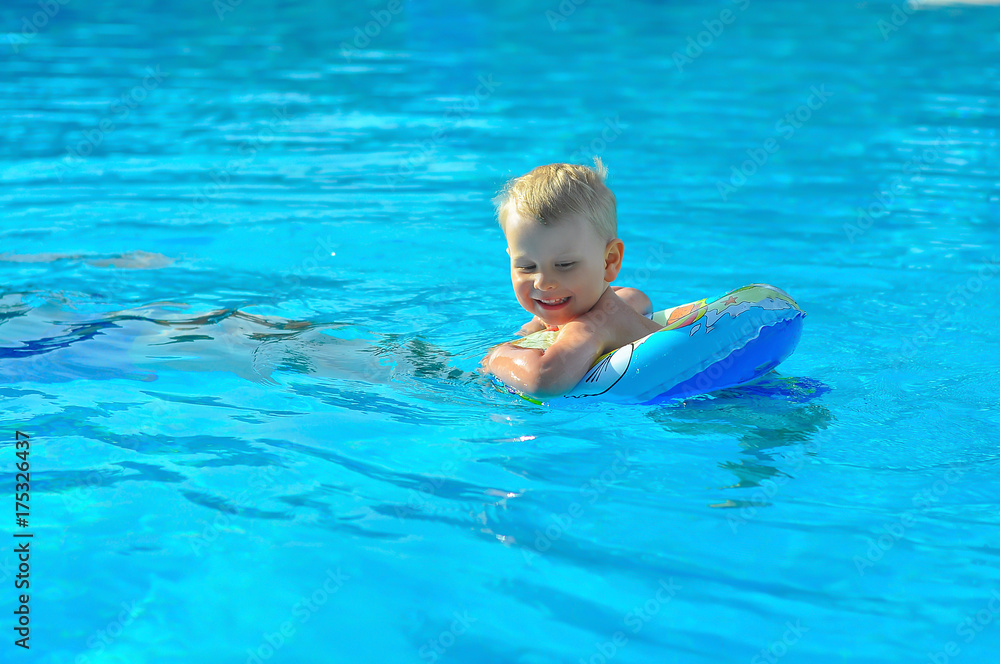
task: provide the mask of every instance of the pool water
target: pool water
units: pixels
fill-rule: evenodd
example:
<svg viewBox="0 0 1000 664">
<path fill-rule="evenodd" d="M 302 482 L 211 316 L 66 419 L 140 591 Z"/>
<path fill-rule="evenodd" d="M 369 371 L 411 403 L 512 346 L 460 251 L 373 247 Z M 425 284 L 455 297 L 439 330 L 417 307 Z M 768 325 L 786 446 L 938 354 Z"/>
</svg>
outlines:
<svg viewBox="0 0 1000 664">
<path fill-rule="evenodd" d="M 72 663 L 588 662 L 985 662 L 1000 648 L 1000 307 L 1000 7 L 860 2 L 456 2 L 199 2 L 51 4 L 4 2 L 0 102 L 0 413 L 6 503 L 14 507 L 15 430 L 30 437 L 30 526 L 3 532 L 31 532 L 30 652 L 14 646 L 17 560 L 11 536 L 0 555 L 5 632 L 1 661 Z M 664 406 L 542 407 L 498 391 L 476 371 L 483 354 L 527 322 L 510 289 L 505 245 L 489 201 L 506 179 L 553 160 L 587 162 L 598 154 L 610 168 L 626 261 L 617 285 L 641 288 L 659 310 L 759 281 L 783 288 L 808 314 L 800 347 L 765 384 Z"/>
</svg>

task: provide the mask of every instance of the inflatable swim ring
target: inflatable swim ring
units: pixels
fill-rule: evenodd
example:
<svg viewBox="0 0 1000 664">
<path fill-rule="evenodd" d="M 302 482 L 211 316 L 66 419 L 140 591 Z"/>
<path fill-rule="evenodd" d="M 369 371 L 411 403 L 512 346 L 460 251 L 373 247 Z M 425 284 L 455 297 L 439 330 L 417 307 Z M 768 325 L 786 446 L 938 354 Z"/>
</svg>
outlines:
<svg viewBox="0 0 1000 664">
<path fill-rule="evenodd" d="M 664 328 L 600 357 L 576 386 L 568 393 L 542 401 L 504 384 L 491 374 L 490 379 L 496 387 L 538 404 L 574 401 L 606 401 L 647 404 L 663 403 L 749 383 L 765 375 L 791 354 L 799 341 L 805 312 L 782 290 L 765 284 L 751 284 L 710 300 L 704 299 L 657 312 L 648 316 Z M 511 342 L 522 347 L 545 349 L 555 341 L 559 331 L 542 330 Z"/>
</svg>

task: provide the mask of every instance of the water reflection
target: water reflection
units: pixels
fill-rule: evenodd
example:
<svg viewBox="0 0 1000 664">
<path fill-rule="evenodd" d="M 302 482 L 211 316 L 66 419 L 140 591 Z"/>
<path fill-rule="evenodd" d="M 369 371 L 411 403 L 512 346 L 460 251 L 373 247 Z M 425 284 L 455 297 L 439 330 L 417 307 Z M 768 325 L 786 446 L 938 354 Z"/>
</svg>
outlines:
<svg viewBox="0 0 1000 664">
<path fill-rule="evenodd" d="M 815 455 L 818 449 L 814 434 L 831 426 L 836 417 L 827 407 L 813 401 L 830 389 L 824 383 L 806 378 L 784 377 L 773 371 L 763 380 L 751 386 L 722 391 L 705 397 L 686 400 L 683 404 L 650 412 L 650 417 L 665 429 L 688 438 L 720 437 L 737 440 L 743 452 L 738 459 L 720 461 L 718 465 L 735 476 L 735 483 L 721 488 L 726 490 L 758 488 L 770 481 L 784 483 L 790 476 L 790 466 L 801 467 L 805 457 Z M 741 491 L 714 507 L 739 507 L 748 503 L 742 498 L 747 492 Z"/>
</svg>

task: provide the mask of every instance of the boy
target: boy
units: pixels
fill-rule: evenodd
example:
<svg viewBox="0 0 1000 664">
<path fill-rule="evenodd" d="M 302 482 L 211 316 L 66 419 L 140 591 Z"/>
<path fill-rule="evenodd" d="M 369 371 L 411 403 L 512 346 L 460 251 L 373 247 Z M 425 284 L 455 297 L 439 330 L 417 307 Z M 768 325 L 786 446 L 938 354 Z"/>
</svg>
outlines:
<svg viewBox="0 0 1000 664">
<path fill-rule="evenodd" d="M 624 245 L 617 235 L 615 196 L 604 183 L 607 171 L 599 158 L 595 158 L 596 169 L 563 163 L 544 165 L 508 182 L 503 191 L 494 201 L 500 226 L 504 230 L 511 262 L 511 279 L 517 301 L 535 317 L 518 332 L 525 335 L 543 329 L 559 330 L 556 340 L 547 350 L 522 348 L 508 342 L 495 347 L 482 362 L 482 371 L 492 373 L 505 383 L 535 397 L 559 396 L 573 389 L 599 357 L 662 328 L 647 317 L 653 313 L 650 299 L 638 289 L 610 287 L 621 269 Z"/>
</svg>

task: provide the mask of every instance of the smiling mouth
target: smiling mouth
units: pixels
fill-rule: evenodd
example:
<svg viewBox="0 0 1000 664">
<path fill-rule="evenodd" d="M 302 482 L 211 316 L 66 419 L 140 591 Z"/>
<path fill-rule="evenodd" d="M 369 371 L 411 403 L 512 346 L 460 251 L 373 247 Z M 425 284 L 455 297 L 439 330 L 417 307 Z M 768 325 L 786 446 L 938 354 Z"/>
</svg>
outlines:
<svg viewBox="0 0 1000 664">
<path fill-rule="evenodd" d="M 536 299 L 536 302 L 545 309 L 550 310 L 559 308 L 566 304 L 571 297 L 566 297 L 558 299 L 550 300 L 546 300 Z"/>
</svg>

